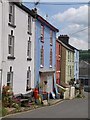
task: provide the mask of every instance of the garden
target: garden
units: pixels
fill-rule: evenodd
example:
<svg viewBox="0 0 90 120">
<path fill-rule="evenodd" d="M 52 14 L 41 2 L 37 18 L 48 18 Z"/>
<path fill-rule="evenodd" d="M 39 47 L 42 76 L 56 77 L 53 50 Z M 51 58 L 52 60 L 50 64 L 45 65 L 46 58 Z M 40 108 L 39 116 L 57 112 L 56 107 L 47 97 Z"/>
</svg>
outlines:
<svg viewBox="0 0 90 120">
<path fill-rule="evenodd" d="M 10 114 L 17 113 L 17 112 L 21 112 L 29 110 L 35 109 L 39 107 L 43 107 L 44 105 L 43 101 L 43 97 L 42 94 L 38 94 L 38 90 L 36 89 L 32 90 L 32 92 L 25 94 L 20 94 L 14 95 L 14 94 L 11 87 L 10 86 L 6 86 L 4 85 L 2 89 L 2 111 L 1 109 L 2 113 L 2 117 L 3 116 Z"/>
</svg>

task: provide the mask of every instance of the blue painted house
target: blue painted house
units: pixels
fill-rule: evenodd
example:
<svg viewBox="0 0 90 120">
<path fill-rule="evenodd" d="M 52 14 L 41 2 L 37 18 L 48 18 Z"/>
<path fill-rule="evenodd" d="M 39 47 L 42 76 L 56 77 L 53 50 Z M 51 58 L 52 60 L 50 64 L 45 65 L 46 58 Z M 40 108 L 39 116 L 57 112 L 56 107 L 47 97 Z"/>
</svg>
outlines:
<svg viewBox="0 0 90 120">
<path fill-rule="evenodd" d="M 35 31 L 36 29 L 36 34 L 35 39 L 36 37 L 35 44 L 35 86 L 38 86 L 39 90 L 40 92 L 40 90 L 44 92 L 48 92 L 48 93 L 52 92 L 55 87 L 56 83 L 56 76 L 55 74 L 56 60 L 55 54 L 56 50 L 55 52 L 56 48 L 55 50 L 56 42 L 56 33 L 60 31 L 59 30 L 53 26 L 47 21 L 39 15 L 37 15 L 36 20 L 36 26 Z"/>
</svg>

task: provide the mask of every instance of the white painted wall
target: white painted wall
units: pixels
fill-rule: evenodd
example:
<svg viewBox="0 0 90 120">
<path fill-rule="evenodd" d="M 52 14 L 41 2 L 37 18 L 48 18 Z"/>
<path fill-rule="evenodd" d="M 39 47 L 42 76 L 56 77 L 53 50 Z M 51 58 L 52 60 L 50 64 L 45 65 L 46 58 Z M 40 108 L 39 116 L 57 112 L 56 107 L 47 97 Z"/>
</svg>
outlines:
<svg viewBox="0 0 90 120">
<path fill-rule="evenodd" d="M 1 47 L 2 49 L 2 40 L 1 42 L 2 38 L 2 2 L 0 2 L 0 70 L 1 68 L 2 56 Z"/>
<path fill-rule="evenodd" d="M 2 38 L 2 2 L 0 2 L 0 92 L 1 94 L 1 89 L 2 77 L 1 65 L 2 61 L 2 50 L 1 52 L 2 48 L 1 50 L 2 46 L 2 40 L 1 42 Z M 0 97 L 1 97 L 1 96 L 0 95 Z"/>
<path fill-rule="evenodd" d="M 78 80 L 79 78 L 79 51 L 77 50 L 75 50 L 74 59 L 74 74 L 75 80 Z M 76 71 L 76 67 L 77 65 L 77 69 Z"/>
<path fill-rule="evenodd" d="M 10 67 L 11 66 L 12 66 L 14 74 L 13 77 L 13 90 L 15 94 L 20 93 L 25 93 L 26 91 L 27 72 L 28 66 L 32 67 L 31 68 L 31 87 L 34 88 L 34 39 L 35 41 L 34 37 L 35 37 L 33 33 L 34 33 L 34 29 L 33 29 L 32 30 L 32 34 L 31 38 L 32 44 L 32 51 L 31 58 L 32 56 L 32 61 L 27 61 L 27 43 L 29 39 L 30 34 L 29 36 L 27 33 L 28 29 L 27 25 L 28 27 L 28 14 L 24 11 L 18 7 L 16 5 L 15 8 L 15 22 L 16 28 L 11 28 L 13 27 L 8 26 L 8 23 L 9 19 L 8 21 L 9 16 L 8 18 L 9 12 L 9 4 L 7 3 L 5 3 L 3 7 L 4 13 L 3 12 L 4 17 L 3 20 L 4 24 L 3 33 L 4 33 L 3 38 L 3 45 L 4 49 L 3 50 L 4 53 L 3 62 L 4 60 L 3 65 L 3 82 L 2 86 L 3 85 L 7 83 L 7 72 L 9 71 Z M 13 30 L 15 38 L 14 48 L 14 52 L 15 60 L 9 60 L 7 59 L 8 53 L 8 34 L 12 33 L 11 32 L 11 30 Z M 33 27 L 34 28 L 35 23 L 33 21 L 32 25 L 32 29 Z"/>
</svg>

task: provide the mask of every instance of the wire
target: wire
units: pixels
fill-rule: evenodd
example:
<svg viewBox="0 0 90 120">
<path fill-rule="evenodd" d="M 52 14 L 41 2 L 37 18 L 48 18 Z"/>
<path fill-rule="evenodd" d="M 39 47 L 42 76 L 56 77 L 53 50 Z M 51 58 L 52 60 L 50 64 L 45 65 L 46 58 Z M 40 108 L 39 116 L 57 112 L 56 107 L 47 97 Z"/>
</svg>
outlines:
<svg viewBox="0 0 90 120">
<path fill-rule="evenodd" d="M 82 5 L 89 4 L 90 6 L 90 2 L 68 2 L 70 3 L 64 2 L 66 3 L 58 2 L 39 2 L 39 4 L 44 5 Z M 36 4 L 33 2 L 28 2 L 31 4 Z M 26 1 L 23 3 L 27 3 Z"/>
<path fill-rule="evenodd" d="M 89 28 L 90 28 L 90 26 L 87 27 L 82 29 L 76 32 L 69 34 L 71 36 L 78 33 L 83 31 Z"/>
</svg>

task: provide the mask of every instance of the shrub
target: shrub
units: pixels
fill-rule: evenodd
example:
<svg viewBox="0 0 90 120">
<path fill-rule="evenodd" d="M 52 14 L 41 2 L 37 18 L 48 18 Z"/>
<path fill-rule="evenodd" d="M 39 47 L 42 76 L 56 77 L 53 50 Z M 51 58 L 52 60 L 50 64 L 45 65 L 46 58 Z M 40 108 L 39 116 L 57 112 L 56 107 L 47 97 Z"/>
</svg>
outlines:
<svg viewBox="0 0 90 120">
<path fill-rule="evenodd" d="M 13 94 L 12 89 L 10 86 L 6 86 L 4 85 L 2 89 L 2 103 L 3 107 L 11 107 L 12 103 L 12 98 Z"/>
</svg>

